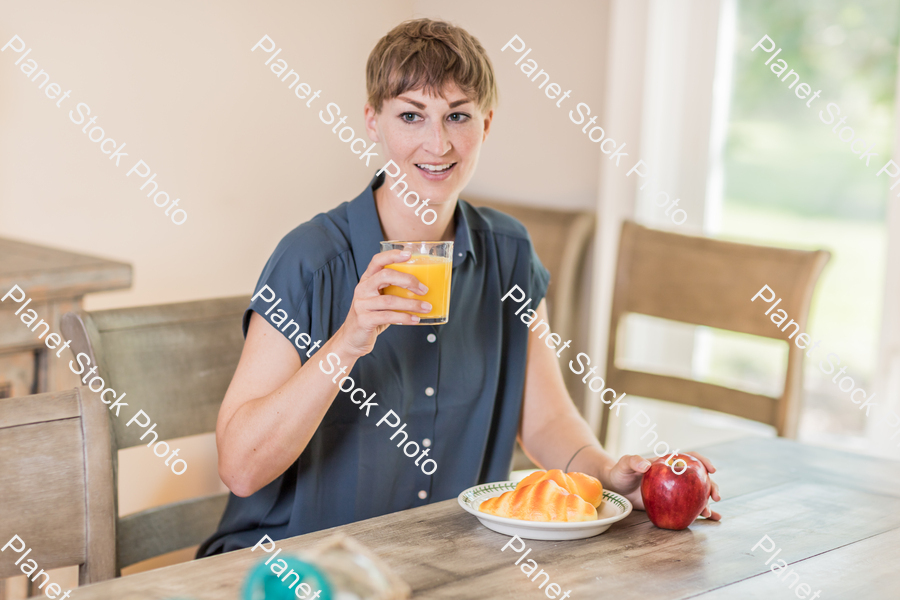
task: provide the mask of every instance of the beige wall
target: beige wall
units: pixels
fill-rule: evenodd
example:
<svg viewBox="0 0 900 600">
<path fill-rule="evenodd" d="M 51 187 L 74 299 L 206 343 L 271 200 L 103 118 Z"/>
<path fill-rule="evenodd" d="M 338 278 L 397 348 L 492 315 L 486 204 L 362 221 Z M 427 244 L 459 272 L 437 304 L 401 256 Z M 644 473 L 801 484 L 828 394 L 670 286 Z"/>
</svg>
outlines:
<svg viewBox="0 0 900 600">
<path fill-rule="evenodd" d="M 361 108 L 365 100 L 363 73 L 367 53 L 383 32 L 410 14 L 412 4 L 397 0 L 363 13 L 354 2 L 304 3 L 215 3 L 162 1 L 153 3 L 65 2 L 3 3 L 0 35 L 4 45 L 16 33 L 34 50 L 28 55 L 73 94 L 59 109 L 18 68 L 9 48 L 0 57 L 0 235 L 128 261 L 134 265 L 134 286 L 130 291 L 88 297 L 88 309 L 174 301 L 251 292 L 264 262 L 280 238 L 294 226 L 360 192 L 374 169 L 367 170 L 331 132 L 264 64 L 267 56 L 249 49 L 266 33 L 284 49 L 279 56 L 322 93 L 320 108 L 332 100 L 352 115 L 349 124 L 361 130 Z M 157 173 L 161 188 L 177 195 L 190 216 L 184 225 L 174 226 L 139 189 L 141 182 L 124 174 L 140 158 Z M 128 156 L 117 169 L 69 118 L 68 110 L 85 101 L 112 138 L 125 143 Z"/>
<path fill-rule="evenodd" d="M 0 57 L 0 235 L 128 261 L 135 266 L 132 290 L 89 296 L 86 307 L 96 309 L 248 293 L 276 242 L 295 225 L 358 194 L 374 170 L 363 166 L 309 108 L 268 70 L 263 53 L 249 49 L 266 33 L 284 49 L 279 56 L 323 94 L 316 102 L 334 101 L 351 117 L 348 123 L 361 132 L 365 61 L 371 47 L 392 25 L 415 14 L 447 18 L 470 29 L 482 41 L 493 60 L 500 86 L 501 104 L 478 171 L 468 189 L 474 194 L 528 204 L 590 209 L 596 200 L 599 149 L 570 122 L 564 108 L 583 100 L 598 110 L 602 93 L 603 3 L 580 2 L 577 20 L 543 3 L 493 3 L 484 8 L 472 0 L 445 7 L 431 1 L 397 1 L 377 5 L 354 3 L 217 3 L 215 12 L 198 2 L 157 2 L 152 4 L 32 2 L 4 5 L 0 33 L 3 45 L 15 34 L 24 39 L 38 65 L 72 94 L 59 108 L 20 71 L 9 48 Z M 573 95 L 559 109 L 511 63 L 516 59 L 499 50 L 516 32 L 534 49 L 530 55 Z M 174 226 L 139 188 L 143 181 L 124 175 L 139 158 L 151 165 L 163 190 L 178 196 L 190 216 L 184 225 Z M 125 144 L 128 155 L 117 169 L 67 114 L 79 102 L 87 103 L 108 135 Z"/>
<path fill-rule="evenodd" d="M 600 112 L 606 2 L 578 2 L 564 12 L 541 2 L 480 3 L 467 0 L 450 5 L 429 1 L 295 3 L 193 2 L 162 0 L 149 4 L 105 1 L 4 3 L 0 11 L 0 46 L 16 34 L 24 40 L 38 66 L 73 94 L 58 109 L 14 64 L 18 57 L 8 48 L 0 57 L 0 236 L 127 261 L 134 266 L 134 286 L 128 291 L 90 295 L 85 302 L 89 310 L 250 293 L 265 262 L 278 240 L 296 225 L 358 194 L 379 164 L 367 170 L 303 102 L 264 65 L 267 55 L 249 50 L 265 33 L 277 42 L 283 59 L 322 95 L 317 108 L 334 101 L 351 117 L 348 123 L 361 133 L 365 61 L 375 41 L 395 24 L 413 16 L 443 17 L 467 28 L 482 41 L 494 63 L 502 97 L 495 123 L 469 191 L 474 195 L 525 204 L 591 209 L 597 198 L 599 149 L 513 65 L 515 58 L 499 49 L 516 33 L 534 48 L 530 56 L 572 95 L 563 107 L 584 101 Z M 129 449 L 120 456 L 120 507 L 123 513 L 220 489 L 212 437 L 178 442 L 191 459 L 192 479 L 183 481 L 162 470 L 146 448 Z M 175 227 L 138 188 L 143 181 L 124 175 L 139 158 L 151 166 L 162 189 L 180 198 L 189 220 Z M 68 117 L 78 102 L 86 102 L 108 135 L 126 146 L 127 156 L 117 169 Z"/>
</svg>

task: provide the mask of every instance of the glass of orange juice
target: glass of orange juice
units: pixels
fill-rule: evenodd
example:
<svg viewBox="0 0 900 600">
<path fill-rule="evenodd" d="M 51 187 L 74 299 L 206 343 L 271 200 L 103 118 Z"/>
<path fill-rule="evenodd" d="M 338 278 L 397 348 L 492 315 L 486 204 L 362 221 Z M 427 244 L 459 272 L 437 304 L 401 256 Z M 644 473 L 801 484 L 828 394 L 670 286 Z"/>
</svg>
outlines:
<svg viewBox="0 0 900 600">
<path fill-rule="evenodd" d="M 420 317 L 419 325 L 434 325 L 447 323 L 449 315 L 450 287 L 452 270 L 453 242 L 403 241 L 382 241 L 381 251 L 400 250 L 411 252 L 411 257 L 407 262 L 390 264 L 385 267 L 414 275 L 429 291 L 424 295 L 417 295 L 404 288 L 392 285 L 383 289 L 380 293 L 429 302 L 433 309 L 427 313 L 410 313 Z"/>
</svg>

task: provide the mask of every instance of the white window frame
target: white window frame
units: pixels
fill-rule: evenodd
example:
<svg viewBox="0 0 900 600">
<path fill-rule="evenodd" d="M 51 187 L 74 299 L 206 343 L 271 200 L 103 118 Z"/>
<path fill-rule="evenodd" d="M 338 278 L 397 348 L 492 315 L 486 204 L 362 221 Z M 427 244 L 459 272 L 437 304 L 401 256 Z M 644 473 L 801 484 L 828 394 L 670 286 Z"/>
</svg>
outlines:
<svg viewBox="0 0 900 600">
<path fill-rule="evenodd" d="M 710 169 L 714 88 L 721 1 L 717 0 L 611 0 L 603 120 L 631 149 L 629 167 L 617 167 L 604 155 L 600 157 L 597 242 L 594 247 L 592 341 L 589 355 L 605 368 L 610 315 L 620 230 L 624 219 L 633 219 L 646 225 L 694 235 L 702 234 L 705 221 Z M 638 189 L 647 181 L 625 174 L 638 159 L 646 161 L 657 184 L 674 198 L 680 198 L 689 220 L 677 226 L 662 211 L 652 206 L 652 196 Z M 674 336 L 664 344 L 662 360 L 676 362 L 691 354 L 694 337 Z M 593 393 L 587 395 L 585 404 L 587 421 L 597 432 L 606 408 Z M 618 444 L 619 421 L 612 419 L 608 430 L 607 445 L 614 452 Z"/>
<path fill-rule="evenodd" d="M 876 392 L 881 398 L 878 412 L 873 412 L 866 420 L 866 438 L 877 453 L 895 458 L 900 458 L 900 385 L 900 203 L 895 191 L 888 190 L 886 222 L 887 242 L 884 282 L 884 291 L 878 364 L 876 374 Z M 898 49 L 898 68 L 895 86 L 893 161 L 900 165 L 900 49 Z"/>
</svg>

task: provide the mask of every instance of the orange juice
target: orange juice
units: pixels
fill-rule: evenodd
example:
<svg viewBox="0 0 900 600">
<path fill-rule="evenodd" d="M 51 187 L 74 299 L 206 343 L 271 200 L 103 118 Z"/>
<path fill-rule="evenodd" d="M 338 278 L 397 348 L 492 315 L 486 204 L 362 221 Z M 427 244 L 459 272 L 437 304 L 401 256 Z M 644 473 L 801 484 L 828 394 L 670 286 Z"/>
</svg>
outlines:
<svg viewBox="0 0 900 600">
<path fill-rule="evenodd" d="M 429 289 L 424 296 L 417 295 L 404 288 L 392 285 L 383 289 L 381 293 L 406 298 L 421 300 L 432 304 L 432 310 L 427 313 L 408 313 L 420 316 L 420 324 L 446 324 L 449 314 L 450 287 L 452 268 L 452 258 L 418 254 L 414 254 L 408 262 L 387 265 L 386 267 L 402 272 L 411 274 Z"/>
</svg>

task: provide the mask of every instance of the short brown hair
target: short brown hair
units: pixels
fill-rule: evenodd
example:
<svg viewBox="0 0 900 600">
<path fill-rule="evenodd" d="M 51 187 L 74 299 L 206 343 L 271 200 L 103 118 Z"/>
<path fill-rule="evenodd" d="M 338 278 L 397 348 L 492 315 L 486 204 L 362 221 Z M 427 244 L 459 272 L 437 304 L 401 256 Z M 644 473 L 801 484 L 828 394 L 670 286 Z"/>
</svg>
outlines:
<svg viewBox="0 0 900 600">
<path fill-rule="evenodd" d="M 498 94 L 492 66 L 485 50 L 476 38 L 463 29 L 446 22 L 422 18 L 401 23 L 380 39 L 368 57 L 366 72 L 368 102 L 379 113 L 384 101 L 398 96 L 409 90 L 421 90 L 433 96 L 440 96 L 445 85 L 453 82 L 485 112 L 494 107 Z"/>
</svg>

